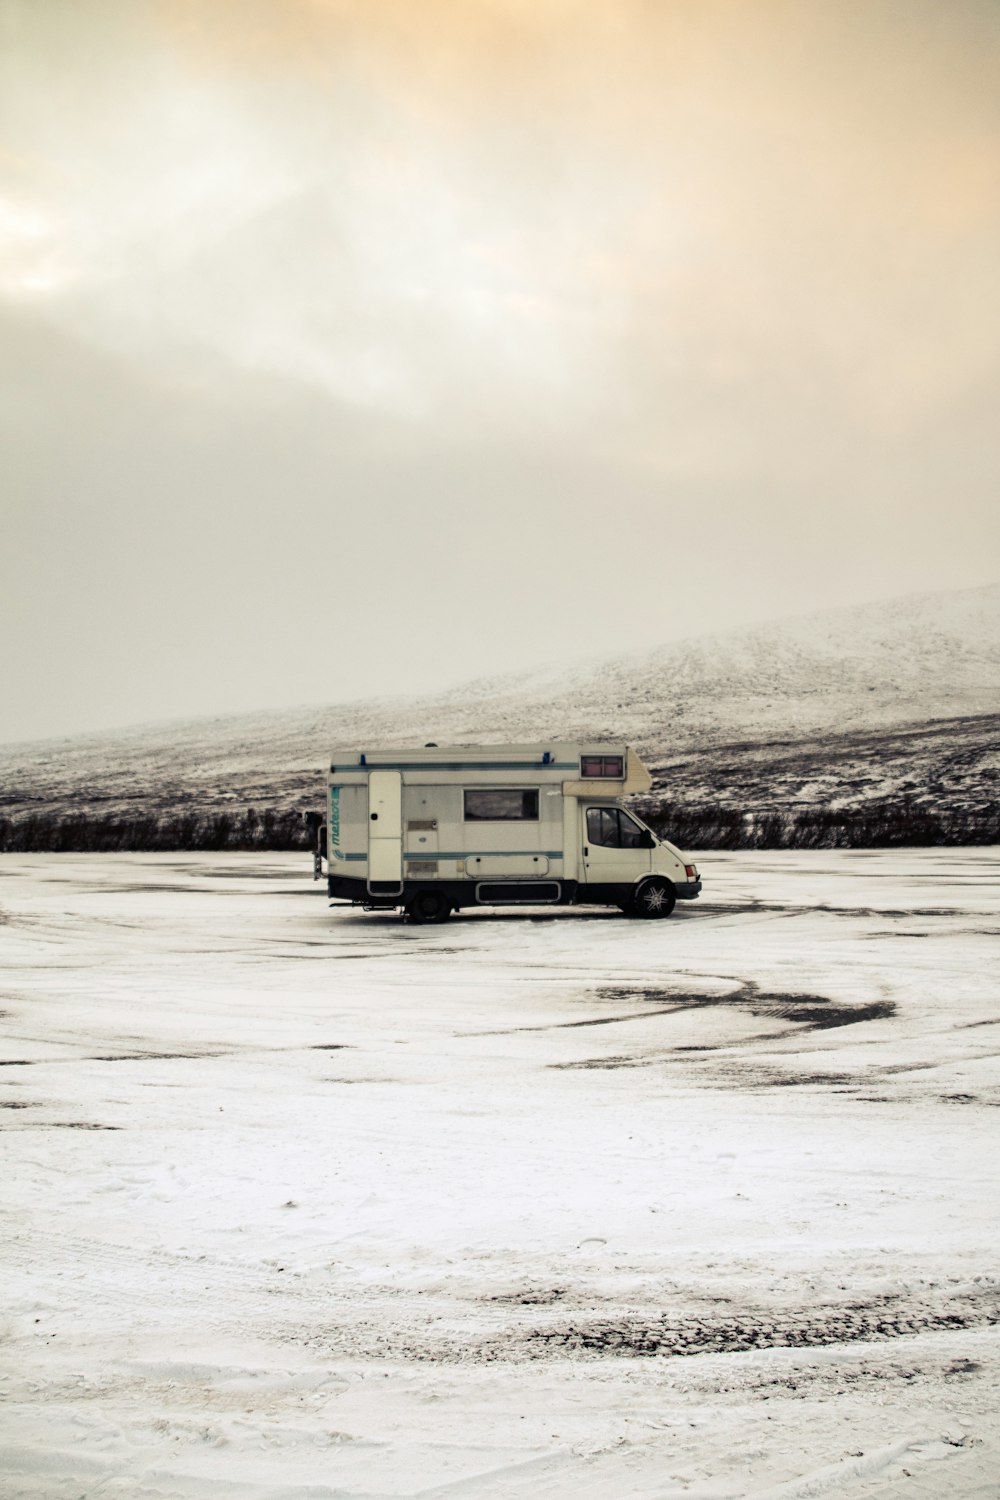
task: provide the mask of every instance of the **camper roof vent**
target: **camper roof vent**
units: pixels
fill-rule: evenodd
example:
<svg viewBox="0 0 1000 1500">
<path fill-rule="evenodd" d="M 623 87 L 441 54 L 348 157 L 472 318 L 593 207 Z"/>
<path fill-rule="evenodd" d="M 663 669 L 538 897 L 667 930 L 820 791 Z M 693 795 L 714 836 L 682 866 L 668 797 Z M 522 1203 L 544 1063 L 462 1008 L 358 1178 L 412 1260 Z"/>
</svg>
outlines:
<svg viewBox="0 0 1000 1500">
<path fill-rule="evenodd" d="M 424 748 L 438 748 L 437 742 L 426 742 Z"/>
</svg>

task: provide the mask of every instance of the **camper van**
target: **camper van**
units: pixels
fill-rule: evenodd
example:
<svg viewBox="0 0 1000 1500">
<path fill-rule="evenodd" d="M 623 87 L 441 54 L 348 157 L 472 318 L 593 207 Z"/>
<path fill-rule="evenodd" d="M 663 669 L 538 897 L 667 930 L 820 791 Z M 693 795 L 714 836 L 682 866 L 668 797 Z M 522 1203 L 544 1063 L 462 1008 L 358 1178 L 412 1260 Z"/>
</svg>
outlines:
<svg viewBox="0 0 1000 1500">
<path fill-rule="evenodd" d="M 702 889 L 697 869 L 675 847 L 655 836 L 622 802 L 622 798 L 650 789 L 651 777 L 634 750 L 623 744 L 546 743 L 535 745 L 479 746 L 425 746 L 417 750 L 335 751 L 330 766 L 327 823 L 322 833 L 330 898 L 377 910 L 402 909 L 413 923 L 441 922 L 466 906 L 606 905 L 644 918 L 668 917 L 677 899 L 695 899 Z M 317 852 L 316 873 L 322 875 L 321 855 Z"/>
</svg>

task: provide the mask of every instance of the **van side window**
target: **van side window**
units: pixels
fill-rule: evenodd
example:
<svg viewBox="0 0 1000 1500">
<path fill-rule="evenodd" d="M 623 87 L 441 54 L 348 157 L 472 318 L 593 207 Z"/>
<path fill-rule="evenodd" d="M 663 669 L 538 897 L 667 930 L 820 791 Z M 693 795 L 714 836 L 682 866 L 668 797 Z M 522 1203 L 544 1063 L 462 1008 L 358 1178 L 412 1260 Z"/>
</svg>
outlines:
<svg viewBox="0 0 1000 1500">
<path fill-rule="evenodd" d="M 620 808 L 588 808 L 587 813 L 588 842 L 601 847 L 624 848 L 642 848 L 642 829 Z"/>
<path fill-rule="evenodd" d="M 583 755 L 581 759 L 581 778 L 600 778 L 623 779 L 624 775 L 624 758 L 620 756 L 599 756 Z"/>
<path fill-rule="evenodd" d="M 464 821 L 539 821 L 539 793 L 537 789 L 530 790 L 489 788 L 464 791 Z"/>
</svg>

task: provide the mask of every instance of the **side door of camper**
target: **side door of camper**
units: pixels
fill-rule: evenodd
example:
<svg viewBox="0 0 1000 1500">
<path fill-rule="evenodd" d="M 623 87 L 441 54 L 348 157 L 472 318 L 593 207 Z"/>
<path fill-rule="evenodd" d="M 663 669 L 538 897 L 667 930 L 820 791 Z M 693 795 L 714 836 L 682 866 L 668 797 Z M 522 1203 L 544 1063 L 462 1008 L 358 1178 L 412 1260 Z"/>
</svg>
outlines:
<svg viewBox="0 0 1000 1500">
<path fill-rule="evenodd" d="M 397 770 L 372 770 L 368 780 L 368 889 L 373 894 L 402 894 L 402 776 Z"/>
<path fill-rule="evenodd" d="M 631 886 L 652 869 L 653 836 L 632 818 L 624 808 L 610 804 L 588 803 L 583 800 L 581 804 L 583 884 L 587 886 Z"/>
</svg>

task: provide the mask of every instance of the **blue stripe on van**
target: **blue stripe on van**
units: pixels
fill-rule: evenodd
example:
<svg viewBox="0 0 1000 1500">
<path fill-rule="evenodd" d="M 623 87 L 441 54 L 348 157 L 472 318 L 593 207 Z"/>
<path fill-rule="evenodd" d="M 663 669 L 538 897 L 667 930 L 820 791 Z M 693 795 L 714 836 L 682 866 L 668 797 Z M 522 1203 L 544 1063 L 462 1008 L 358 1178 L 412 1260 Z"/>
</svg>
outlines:
<svg viewBox="0 0 1000 1500">
<path fill-rule="evenodd" d="M 478 851 L 412 852 L 404 850 L 403 857 L 408 860 L 463 860 L 476 857 L 485 858 L 503 857 L 520 858 L 542 857 L 552 859 L 563 859 L 564 851 L 513 851 L 509 850 L 495 851 Z M 338 849 L 332 849 L 333 858 L 342 861 L 365 861 L 368 857 L 367 853 L 346 853 Z"/>
<path fill-rule="evenodd" d="M 404 858 L 411 860 L 417 859 L 438 860 L 442 859 L 461 860 L 475 858 L 483 858 L 506 857 L 523 859 L 536 857 L 540 858 L 559 859 L 563 858 L 563 851 L 514 851 L 513 850 L 489 851 L 476 850 L 472 851 L 418 852 L 404 851 Z"/>
</svg>

